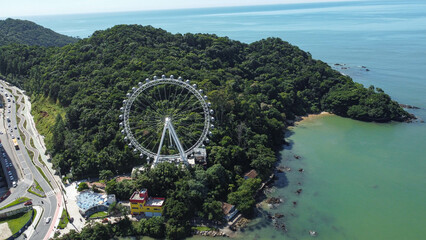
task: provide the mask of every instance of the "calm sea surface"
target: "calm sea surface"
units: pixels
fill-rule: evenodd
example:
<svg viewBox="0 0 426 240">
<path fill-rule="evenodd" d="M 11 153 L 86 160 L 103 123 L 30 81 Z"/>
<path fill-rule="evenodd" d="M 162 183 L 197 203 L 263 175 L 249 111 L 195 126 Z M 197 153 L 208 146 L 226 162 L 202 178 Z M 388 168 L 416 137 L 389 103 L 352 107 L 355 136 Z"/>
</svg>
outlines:
<svg viewBox="0 0 426 240">
<path fill-rule="evenodd" d="M 392 123 L 386 124 L 366 123 L 327 115 L 304 121 L 288 132 L 287 138 L 292 144 L 280 153 L 281 157 L 280 165 L 292 167 L 292 171 L 280 174 L 271 196 L 282 197 L 286 201 L 275 209 L 266 208 L 262 216 L 254 220 L 241 236 L 247 239 L 310 239 L 308 230 L 318 231 L 317 239 L 424 239 L 426 232 L 426 123 Z M 367 86 L 374 85 L 383 89 L 394 99 L 402 103 L 418 106 L 420 110 L 409 111 L 426 120 L 426 2 L 422 0 L 404 1 L 359 1 L 339 3 L 305 4 L 184 10 L 31 17 L 26 18 L 58 32 L 72 36 L 87 37 L 97 30 L 109 28 L 117 24 L 134 24 L 151 25 L 175 33 L 212 33 L 249 43 L 267 37 L 279 37 L 311 53 L 314 58 L 320 59 L 332 65 L 336 63 L 344 64 L 347 69 L 335 68 Z M 285 217 L 276 221 L 278 225 L 286 224 L 287 232 L 274 228 L 275 223 L 266 217 L 267 213 L 284 213 Z M 294 193 L 299 188 L 304 189 L 300 195 Z M 299 167 L 305 169 L 303 173 L 298 172 Z M 360 66 L 365 66 L 371 71 L 366 71 Z M 295 154 L 303 157 L 297 160 Z"/>
</svg>

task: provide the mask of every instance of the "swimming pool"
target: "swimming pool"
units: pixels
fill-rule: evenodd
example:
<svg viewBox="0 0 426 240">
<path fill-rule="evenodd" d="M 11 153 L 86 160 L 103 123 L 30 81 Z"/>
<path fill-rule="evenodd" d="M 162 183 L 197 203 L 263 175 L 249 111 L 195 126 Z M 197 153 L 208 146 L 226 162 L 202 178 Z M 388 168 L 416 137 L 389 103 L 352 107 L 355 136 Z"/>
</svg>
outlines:
<svg viewBox="0 0 426 240">
<path fill-rule="evenodd" d="M 85 211 L 90 208 L 94 206 L 99 205 L 106 204 L 106 196 L 104 196 L 101 194 L 95 193 L 91 191 L 85 191 L 81 193 L 80 193 L 78 197 L 77 198 L 77 204 L 79 207 L 81 209 Z"/>
</svg>

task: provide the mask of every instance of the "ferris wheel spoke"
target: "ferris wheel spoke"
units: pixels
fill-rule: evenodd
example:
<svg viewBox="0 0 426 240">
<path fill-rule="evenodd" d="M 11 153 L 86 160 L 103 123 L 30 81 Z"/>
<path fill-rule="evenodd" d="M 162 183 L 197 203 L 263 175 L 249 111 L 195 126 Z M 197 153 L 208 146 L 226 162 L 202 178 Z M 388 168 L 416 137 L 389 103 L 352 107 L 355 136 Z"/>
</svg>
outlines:
<svg viewBox="0 0 426 240">
<path fill-rule="evenodd" d="M 172 109 L 176 109 L 176 101 L 177 103 L 176 99 L 176 95 L 178 91 L 177 85 L 172 85 L 174 86 L 174 90 L 175 90 L 172 99 L 171 97 L 172 105 Z M 184 88 L 182 88 L 181 90 L 182 92 Z M 170 112 L 169 114 L 171 114 Z"/>
<path fill-rule="evenodd" d="M 190 134 L 188 133 L 190 132 L 186 132 L 182 131 L 179 135 L 185 138 L 182 138 L 184 142 L 187 142 L 187 140 L 191 140 L 188 142 L 193 142 L 195 144 L 196 141 L 197 143 L 198 137 L 195 136 L 195 137 Z"/>
<path fill-rule="evenodd" d="M 152 152 L 152 149 L 149 149 L 150 143 L 151 143 L 154 138 L 155 137 L 151 136 L 150 137 L 145 139 L 141 144 L 141 146 L 144 146 L 144 148 Z M 145 145 L 144 143 L 148 140 L 151 139 L 149 143 L 149 144 Z"/>
<path fill-rule="evenodd" d="M 178 96 L 179 96 L 179 97 L 177 101 L 175 101 L 175 104 L 174 109 L 177 109 L 180 105 L 182 97 L 185 90 L 188 91 L 190 90 L 188 90 L 183 87 L 182 88 Z M 177 107 L 176 105 L 177 103 Z"/>
<path fill-rule="evenodd" d="M 161 111 L 158 106 L 155 105 L 155 102 L 157 102 L 152 100 L 154 99 L 147 99 L 145 96 L 145 95 L 140 94 L 139 97 L 141 98 L 137 98 L 143 105 L 142 99 L 146 104 L 147 108 L 145 109 L 151 109 L 155 112 L 159 113 L 159 115 L 161 115 Z M 144 110 L 143 108 L 140 109 Z"/>
<path fill-rule="evenodd" d="M 198 101 L 192 94 L 189 98 L 189 99 L 186 100 L 186 97 L 179 105 L 179 106 L 183 106 L 179 108 L 179 112 L 180 111 L 188 107 L 193 105 L 194 103 L 194 102 L 197 103 L 198 103 Z M 195 101 L 193 102 L 191 104 L 191 100 L 192 102 L 195 98 Z"/>
<path fill-rule="evenodd" d="M 179 116 L 184 116 L 188 113 L 192 113 L 193 112 L 197 109 L 201 109 L 202 107 L 203 106 L 198 106 L 191 109 L 188 109 L 184 111 L 181 111 L 175 114 L 174 116 L 181 117 Z M 200 113 L 201 115 L 201 112 Z"/>
<path fill-rule="evenodd" d="M 168 116 L 169 98 L 167 92 L 167 86 L 169 85 L 164 85 L 163 88 L 164 95 L 165 107 L 165 111 Z"/>
<path fill-rule="evenodd" d="M 160 103 L 161 105 L 161 109 L 163 110 L 160 110 L 161 114 L 165 115 L 163 114 L 165 114 L 164 111 L 163 99 L 161 97 L 161 92 L 158 85 L 154 87 L 156 88 L 158 95 L 156 95 L 160 98 L 158 100 L 157 98 L 157 103 Z"/>
<path fill-rule="evenodd" d="M 146 107 L 152 107 L 150 108 L 154 107 L 152 105 L 152 101 L 149 101 L 149 99 L 146 99 L 144 94 L 139 94 L 137 98 L 134 100 Z M 157 109 L 156 107 L 155 109 Z"/>
<path fill-rule="evenodd" d="M 181 102 L 180 100 L 179 106 L 184 106 L 186 105 L 181 105 L 186 102 L 187 97 L 190 96 L 191 99 L 191 96 L 192 92 L 188 90 L 185 96 Z"/>
<path fill-rule="evenodd" d="M 142 104 L 136 104 L 135 107 L 135 111 L 140 110 L 145 111 L 149 111 L 147 110 L 151 109 L 150 113 L 153 113 L 158 116 L 163 116 L 157 112 L 160 110 L 155 106 L 151 105 L 147 105 L 143 104 L 140 100 L 139 102 Z"/>
</svg>

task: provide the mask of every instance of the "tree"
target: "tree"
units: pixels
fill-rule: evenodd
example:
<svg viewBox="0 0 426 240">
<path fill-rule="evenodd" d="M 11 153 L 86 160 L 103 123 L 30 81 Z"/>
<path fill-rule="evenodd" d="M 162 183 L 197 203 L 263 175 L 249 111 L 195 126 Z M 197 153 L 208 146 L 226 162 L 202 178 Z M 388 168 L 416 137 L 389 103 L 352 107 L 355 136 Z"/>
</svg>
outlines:
<svg viewBox="0 0 426 240">
<path fill-rule="evenodd" d="M 65 133 L 66 129 L 65 128 L 65 124 L 60 114 L 59 114 L 56 116 L 55 123 L 52 127 L 52 140 L 51 145 L 53 152 L 53 154 L 63 151 L 64 147 L 65 139 Z"/>
<path fill-rule="evenodd" d="M 217 201 L 212 198 L 209 198 L 205 200 L 202 208 L 201 216 L 209 220 L 214 221 L 222 221 L 224 217 L 222 209 L 222 203 L 219 201 Z"/>
<path fill-rule="evenodd" d="M 233 192 L 228 195 L 228 202 L 236 206 L 237 209 L 242 213 L 249 216 L 253 213 L 253 209 L 255 204 L 255 201 L 254 196 L 259 187 L 260 187 L 261 181 L 259 178 L 254 178 L 252 179 L 248 179 L 244 181 L 243 182 L 241 186 L 236 190 L 238 191 Z"/>
<path fill-rule="evenodd" d="M 112 171 L 110 170 L 101 170 L 99 174 L 99 178 L 102 180 L 109 181 L 110 179 L 114 177 L 114 175 Z"/>
<path fill-rule="evenodd" d="M 81 182 L 78 186 L 77 190 L 80 192 L 84 190 L 89 189 L 88 184 L 85 182 Z"/>
</svg>

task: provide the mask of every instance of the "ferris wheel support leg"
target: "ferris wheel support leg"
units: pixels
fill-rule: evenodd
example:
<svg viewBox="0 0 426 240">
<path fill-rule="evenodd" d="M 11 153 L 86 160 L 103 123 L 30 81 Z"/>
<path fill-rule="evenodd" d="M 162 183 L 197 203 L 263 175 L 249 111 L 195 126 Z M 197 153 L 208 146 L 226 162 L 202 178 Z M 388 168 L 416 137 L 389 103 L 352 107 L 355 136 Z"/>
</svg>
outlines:
<svg viewBox="0 0 426 240">
<path fill-rule="evenodd" d="M 168 124 L 169 126 L 169 132 L 171 135 L 180 153 L 181 159 L 184 163 L 186 165 L 188 165 L 188 162 L 183 148 L 176 133 L 172 124 L 170 120 Z"/>
<path fill-rule="evenodd" d="M 160 159 L 160 156 L 161 150 L 164 140 L 167 130 L 169 130 L 169 135 L 174 141 L 179 151 L 181 158 L 185 165 L 188 165 L 188 163 L 185 153 L 177 135 L 171 122 L 169 118 L 166 118 L 165 121 L 164 128 L 162 134 L 162 135 L 156 157 L 155 158 L 153 163 L 153 167 L 155 167 L 158 163 Z"/>
<path fill-rule="evenodd" d="M 161 150 L 164 140 L 165 135 L 168 128 L 168 121 L 166 118 L 166 124 L 165 122 L 164 128 L 163 130 L 161 139 L 160 144 L 158 149 L 157 154 L 155 158 L 153 163 L 153 167 L 154 167 L 158 164 L 159 160 L 159 158 Z"/>
</svg>

